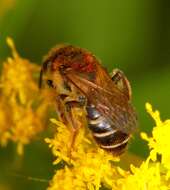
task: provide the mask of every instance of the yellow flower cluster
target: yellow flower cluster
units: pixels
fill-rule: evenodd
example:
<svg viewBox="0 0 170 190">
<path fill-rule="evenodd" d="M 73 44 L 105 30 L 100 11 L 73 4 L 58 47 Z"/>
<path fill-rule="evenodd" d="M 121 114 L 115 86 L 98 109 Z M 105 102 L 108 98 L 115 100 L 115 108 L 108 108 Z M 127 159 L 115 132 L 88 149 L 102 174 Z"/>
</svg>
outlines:
<svg viewBox="0 0 170 190">
<path fill-rule="evenodd" d="M 1 75 L 0 82 L 0 143 L 2 146 L 6 146 L 9 140 L 17 143 L 17 152 L 22 155 L 23 151 L 23 145 L 30 143 L 31 139 L 33 138 L 40 132 L 44 129 L 45 125 L 45 115 L 47 110 L 48 104 L 44 101 L 43 94 L 39 91 L 36 78 L 39 78 L 35 76 L 39 73 L 40 68 L 35 64 L 30 63 L 28 60 L 21 58 L 18 54 L 16 50 L 13 42 L 11 38 L 7 38 L 7 43 L 12 50 L 12 56 L 14 57 L 9 57 L 6 62 L 4 62 Z"/>
<path fill-rule="evenodd" d="M 170 179 L 170 142 L 169 138 L 170 130 L 170 119 L 167 120 L 163 122 L 160 118 L 160 114 L 159 111 L 156 110 L 155 112 L 152 111 L 152 107 L 151 105 L 147 103 L 146 106 L 147 110 L 155 121 L 156 121 L 156 126 L 153 128 L 152 133 L 152 137 L 148 137 L 146 133 L 141 133 L 142 138 L 147 141 L 148 141 L 148 145 L 151 150 L 150 153 L 150 158 L 153 162 L 157 161 L 157 157 L 159 156 L 161 160 L 162 167 L 164 167 L 168 171 L 166 174 L 166 179 Z"/>
<path fill-rule="evenodd" d="M 170 120 L 162 122 L 159 116 L 159 112 L 157 111 L 153 112 L 151 106 L 148 102 L 145 107 L 151 116 L 152 116 L 156 123 L 156 125 L 153 129 L 152 137 L 149 138 L 145 133 L 141 133 L 142 138 L 148 141 L 150 150 L 150 154 L 146 160 L 138 167 L 131 165 L 129 172 L 115 165 L 115 161 L 118 161 L 111 154 L 107 153 L 102 150 L 94 143 L 92 138 L 88 131 L 84 128 L 80 128 L 80 130 L 74 147 L 71 152 L 71 157 L 69 153 L 70 149 L 69 144 L 71 136 L 70 131 L 66 126 L 60 122 L 52 118 L 52 122 L 57 126 L 57 132 L 52 140 L 47 137 L 46 141 L 49 145 L 56 159 L 53 164 L 58 164 L 62 159 L 65 163 L 65 166 L 59 170 L 57 170 L 54 176 L 49 185 L 48 190 L 60 190 L 58 189 L 67 190 L 99 190 L 103 186 L 109 189 L 116 190 L 166 190 L 170 189 L 170 183 L 169 174 L 170 170 L 169 166 L 170 154 L 169 148 L 170 146 L 170 142 L 168 136 L 170 133 Z M 158 154 L 160 158 L 158 160 L 157 156 Z M 76 111 L 75 116 L 76 118 Z"/>
<path fill-rule="evenodd" d="M 118 158 L 114 158 L 112 155 L 107 153 L 101 149 L 94 143 L 90 133 L 84 127 L 80 128 L 74 147 L 71 150 L 70 144 L 71 134 L 69 129 L 61 122 L 52 119 L 51 121 L 57 126 L 57 132 L 52 140 L 48 138 L 44 140 L 49 144 L 52 149 L 53 154 L 57 157 L 53 164 L 57 164 L 63 160 L 67 165 L 62 169 L 56 172 L 52 181 L 50 185 L 49 190 L 57 190 L 62 188 L 62 190 L 71 190 L 73 189 L 78 190 L 91 189 L 89 190 L 99 189 L 103 183 L 106 186 L 112 186 L 112 180 L 117 174 L 116 170 L 112 168 L 113 162 L 120 160 Z M 80 109 L 73 111 L 75 117 L 80 116 Z"/>
</svg>

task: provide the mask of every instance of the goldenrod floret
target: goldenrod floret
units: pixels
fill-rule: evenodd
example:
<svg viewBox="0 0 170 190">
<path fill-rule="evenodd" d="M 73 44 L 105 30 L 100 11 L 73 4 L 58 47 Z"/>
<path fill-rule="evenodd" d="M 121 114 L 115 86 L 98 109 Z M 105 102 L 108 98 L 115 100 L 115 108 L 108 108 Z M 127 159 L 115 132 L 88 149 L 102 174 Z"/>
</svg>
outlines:
<svg viewBox="0 0 170 190">
<path fill-rule="evenodd" d="M 126 190 L 136 189 L 137 190 L 159 190 L 168 189 L 167 182 L 165 184 L 165 176 L 161 175 L 160 168 L 160 163 L 156 163 L 152 164 L 148 161 L 150 160 L 145 160 L 147 161 L 143 162 L 139 168 L 135 167 L 132 164 L 131 169 L 131 171 L 132 173 L 125 176 L 124 174 L 123 177 L 124 178 L 117 179 L 119 180 L 115 183 L 118 184 L 114 186 L 113 190 L 119 189 Z"/>
<path fill-rule="evenodd" d="M 11 140 L 18 143 L 18 153 L 21 154 L 23 153 L 23 149 L 22 147 L 27 144 L 31 141 L 33 137 L 35 137 L 37 133 L 38 133 L 44 129 L 44 124 L 38 114 L 32 109 L 31 104 L 28 104 L 27 107 L 22 107 L 17 104 L 13 106 L 13 110 L 11 110 L 11 111 L 13 115 L 13 124 L 10 130 L 11 134 Z"/>
<path fill-rule="evenodd" d="M 38 88 L 37 81 L 34 76 L 34 75 L 39 73 L 40 68 L 36 65 L 31 63 L 27 60 L 20 57 L 17 52 L 13 42 L 11 38 L 7 38 L 7 42 L 12 51 L 13 58 L 8 58 L 4 64 L 2 69 L 2 73 L 0 81 L 1 92 L 0 97 L 1 101 L 0 106 L 0 122 L 1 120 L 0 129 L 0 144 L 5 146 L 10 139 L 18 144 L 17 148 L 17 152 L 22 155 L 24 145 L 29 143 L 33 138 L 45 128 L 44 121 L 46 120 L 46 116 L 47 110 L 49 103 L 44 100 L 44 94 L 40 92 Z"/>
<path fill-rule="evenodd" d="M 38 66 L 34 64 L 31 64 L 28 60 L 21 58 L 18 54 L 16 50 L 13 42 L 11 38 L 7 38 L 7 42 L 12 51 L 13 58 L 9 58 L 8 57 L 7 62 L 4 63 L 3 68 L 1 79 L 1 83 L 3 95 L 11 97 L 12 96 L 19 99 L 19 100 L 22 104 L 26 104 L 29 99 L 34 97 L 33 96 L 38 91 L 38 86 L 33 77 L 34 73 L 40 70 Z"/>
<path fill-rule="evenodd" d="M 0 100 L 0 142 L 1 146 L 6 146 L 8 141 L 11 137 L 11 135 L 9 131 L 9 127 L 12 123 L 10 112 L 10 111 L 9 107 L 5 104 L 2 98 Z"/>
<path fill-rule="evenodd" d="M 58 164 L 63 159 L 69 166 L 61 170 L 56 172 L 55 176 L 51 182 L 49 189 L 53 190 L 54 189 L 61 189 L 62 186 L 64 190 L 65 189 L 94 189 L 98 190 L 101 186 L 102 183 L 108 186 L 112 187 L 112 178 L 114 173 L 116 174 L 112 165 L 110 161 L 117 161 L 118 159 L 113 157 L 113 155 L 107 153 L 101 149 L 95 144 L 90 136 L 84 134 L 86 133 L 85 128 L 80 128 L 74 147 L 70 150 L 70 146 L 69 146 L 71 134 L 70 130 L 62 123 L 53 119 L 51 121 L 57 125 L 57 132 L 55 135 L 54 139 L 46 139 L 46 141 L 52 149 L 53 154 L 58 158 L 54 162 L 54 164 Z M 59 183 L 56 182 L 59 181 Z M 70 152 L 71 151 L 71 155 Z"/>
<path fill-rule="evenodd" d="M 152 133 L 152 137 L 148 137 L 147 134 L 143 133 L 141 135 L 144 140 L 148 141 L 148 145 L 151 151 L 150 152 L 150 158 L 154 161 L 158 160 L 157 159 L 157 154 L 161 155 L 161 163 L 165 165 L 165 167 L 169 169 L 170 171 L 170 142 L 169 138 L 170 130 L 170 120 L 162 121 L 161 121 L 159 112 L 157 110 L 155 111 L 152 110 L 152 106 L 148 103 L 146 104 L 146 108 L 148 112 L 156 122 L 156 126 L 153 128 Z"/>
</svg>

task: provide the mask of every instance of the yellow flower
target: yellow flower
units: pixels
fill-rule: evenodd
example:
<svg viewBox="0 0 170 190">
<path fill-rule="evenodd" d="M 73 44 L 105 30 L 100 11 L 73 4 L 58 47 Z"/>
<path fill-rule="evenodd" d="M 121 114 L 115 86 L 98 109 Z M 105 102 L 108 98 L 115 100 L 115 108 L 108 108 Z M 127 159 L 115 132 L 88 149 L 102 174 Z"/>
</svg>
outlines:
<svg viewBox="0 0 170 190">
<path fill-rule="evenodd" d="M 170 186 L 168 186 L 168 181 L 166 181 L 165 177 L 161 172 L 161 168 L 160 163 L 150 163 L 148 158 L 147 160 L 143 162 L 139 168 L 132 165 L 131 166 L 131 173 L 126 173 L 120 178 L 116 181 L 112 189 L 113 190 L 119 190 L 117 189 L 125 190 L 129 190 L 133 189 L 140 190 L 168 190 Z"/>
<path fill-rule="evenodd" d="M 9 139 L 10 140 L 17 143 L 17 151 L 19 154 L 23 154 L 23 149 L 24 145 L 30 143 L 32 139 L 36 137 L 38 133 L 39 133 L 45 129 L 45 123 L 47 110 L 49 103 L 44 98 L 48 92 L 44 91 L 40 91 L 38 88 L 38 83 L 35 77 L 39 73 L 40 69 L 38 65 L 33 64 L 29 61 L 20 57 L 17 52 L 13 42 L 11 38 L 7 38 L 7 42 L 12 51 L 13 58 L 8 58 L 6 62 L 3 64 L 2 73 L 0 80 L 0 85 L 1 89 L 0 98 L 1 101 L 0 106 L 0 144 L 4 146 L 8 143 Z"/>
<path fill-rule="evenodd" d="M 34 111 L 31 104 L 27 104 L 26 108 L 21 106 L 17 104 L 13 106 L 11 112 L 13 116 L 12 119 L 13 119 L 13 123 L 10 129 L 11 139 L 13 141 L 17 143 L 18 144 L 17 148 L 17 152 L 20 154 L 23 154 L 23 146 L 30 143 L 33 138 L 36 137 L 37 134 L 43 130 L 45 126 L 44 125 L 43 120 L 37 112 L 35 109 Z"/>
<path fill-rule="evenodd" d="M 123 190 L 127 189 L 148 190 L 166 190 L 170 189 L 170 180 L 168 179 L 170 172 L 170 170 L 168 160 L 170 154 L 168 150 L 170 145 L 169 141 L 168 134 L 170 131 L 170 124 L 169 120 L 168 120 L 164 122 L 161 121 L 159 112 L 157 111 L 153 112 L 152 107 L 149 103 L 146 103 L 146 108 L 148 113 L 152 116 L 156 123 L 156 127 L 154 127 L 152 133 L 152 137 L 148 137 L 146 133 L 141 133 L 141 137 L 146 141 L 147 139 L 150 150 L 150 154 L 146 160 L 138 167 L 131 165 L 131 173 L 124 172 L 122 176 L 123 178 L 118 179 L 118 180 L 114 185 L 113 190 L 121 189 Z M 157 160 L 157 155 L 161 156 L 161 160 Z"/>
<path fill-rule="evenodd" d="M 49 146 L 52 150 L 53 154 L 56 158 L 53 164 L 57 164 L 64 160 L 65 165 L 61 169 L 56 171 L 49 185 L 48 190 L 75 190 L 73 189 L 82 190 L 99 190 L 103 186 L 113 190 L 133 190 L 131 189 L 140 190 L 166 190 L 170 189 L 170 181 L 168 177 L 170 176 L 170 170 L 168 161 L 169 153 L 168 148 L 170 147 L 169 144 L 168 134 L 170 129 L 169 120 L 163 122 L 160 120 L 159 111 L 153 112 L 150 104 L 146 105 L 147 110 L 155 120 L 157 126 L 153 130 L 153 136 L 149 138 L 145 133 L 141 134 L 143 138 L 149 142 L 149 147 L 151 150 L 151 152 L 147 159 L 138 167 L 131 164 L 130 166 L 130 170 L 125 170 L 119 166 L 115 166 L 115 161 L 120 160 L 115 158 L 110 154 L 105 152 L 96 145 L 87 129 L 82 127 L 79 132 L 78 136 L 76 139 L 75 146 L 71 152 L 71 157 L 69 153 L 70 149 L 69 144 L 71 136 L 70 129 L 61 122 L 54 119 L 50 119 L 57 127 L 57 133 L 55 133 L 54 138 L 50 139 L 49 138 L 45 139 Z M 157 153 L 162 156 L 162 160 L 160 161 L 156 159 Z M 75 109 L 74 116 L 76 117 L 81 112 Z M 81 121 L 80 117 L 78 121 Z"/>
<path fill-rule="evenodd" d="M 169 139 L 170 129 L 170 120 L 162 121 L 161 121 L 159 112 L 157 110 L 155 111 L 152 110 L 152 106 L 148 103 L 146 104 L 146 108 L 148 112 L 156 122 L 156 126 L 153 129 L 152 133 L 152 137 L 148 137 L 147 134 L 143 133 L 141 135 L 144 140 L 148 141 L 148 145 L 151 150 L 150 153 L 150 158 L 154 161 L 158 160 L 157 159 L 157 155 L 160 155 L 161 157 L 161 162 L 169 171 L 170 169 L 170 143 Z"/>
<path fill-rule="evenodd" d="M 9 108 L 2 99 L 1 97 L 0 100 L 0 142 L 1 146 L 6 146 L 8 141 L 11 137 L 11 135 L 9 131 L 9 126 L 12 124 L 10 111 L 12 111 Z"/>
<path fill-rule="evenodd" d="M 64 161 L 67 166 L 60 170 L 56 172 L 50 184 L 49 190 L 53 190 L 62 189 L 62 190 L 81 189 L 99 190 L 102 184 L 111 187 L 112 185 L 112 179 L 116 172 L 113 166 L 112 162 L 118 160 L 118 158 L 114 158 L 113 155 L 106 152 L 101 149 L 94 143 L 90 133 L 83 127 L 80 128 L 74 147 L 70 150 L 70 144 L 69 144 L 71 137 L 71 133 L 69 129 L 62 123 L 53 119 L 52 118 L 52 122 L 57 125 L 57 132 L 52 140 L 48 138 L 44 140 L 49 143 L 49 147 L 52 148 L 52 153 L 58 158 L 54 162 L 54 164 L 58 164 L 60 161 Z M 80 116 L 80 111 L 77 110 L 77 116 L 75 110 L 75 117 Z M 71 151 L 71 155 L 70 152 Z"/>
<path fill-rule="evenodd" d="M 38 86 L 33 77 L 34 73 L 38 72 L 41 69 L 37 66 L 39 65 L 32 64 L 27 60 L 20 57 L 17 52 L 15 48 L 14 44 L 11 38 L 7 38 L 7 42 L 12 51 L 13 58 L 8 58 L 6 62 L 3 65 L 3 69 L 1 79 L 1 83 L 2 91 L 3 95 L 10 98 L 11 100 L 11 97 L 15 99 L 16 97 L 22 104 L 26 104 L 29 99 L 33 98 L 33 94 L 35 97 L 35 94 L 38 90 Z"/>
</svg>

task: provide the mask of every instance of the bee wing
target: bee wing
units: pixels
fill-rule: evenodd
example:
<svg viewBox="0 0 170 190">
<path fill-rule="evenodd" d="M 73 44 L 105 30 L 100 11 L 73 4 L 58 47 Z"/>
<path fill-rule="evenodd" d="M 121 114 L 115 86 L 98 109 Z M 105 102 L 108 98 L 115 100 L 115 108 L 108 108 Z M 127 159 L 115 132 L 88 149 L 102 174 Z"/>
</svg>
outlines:
<svg viewBox="0 0 170 190">
<path fill-rule="evenodd" d="M 115 85 L 110 77 L 105 70 L 101 69 L 100 68 L 94 80 L 92 81 L 87 78 L 87 75 L 80 74 L 73 71 L 69 71 L 66 75 L 68 79 L 84 93 L 90 102 L 90 103 L 94 104 L 96 108 L 103 116 L 107 118 L 112 125 L 113 128 L 126 133 L 128 134 L 132 132 L 136 129 L 136 114 L 133 108 L 128 99 L 127 95 L 125 94 Z"/>
</svg>

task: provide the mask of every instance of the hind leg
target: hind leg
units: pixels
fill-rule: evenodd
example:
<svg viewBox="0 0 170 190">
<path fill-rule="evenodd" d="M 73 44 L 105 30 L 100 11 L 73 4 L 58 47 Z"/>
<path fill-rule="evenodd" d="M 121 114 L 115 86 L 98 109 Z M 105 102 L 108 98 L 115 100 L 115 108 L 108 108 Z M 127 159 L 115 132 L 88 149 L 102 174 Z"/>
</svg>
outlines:
<svg viewBox="0 0 170 190">
<path fill-rule="evenodd" d="M 122 71 L 118 69 L 114 69 L 111 74 L 112 82 L 113 80 L 114 84 L 116 84 L 119 89 L 127 96 L 130 101 L 131 97 L 131 88 L 130 84 L 128 80 Z"/>
</svg>

